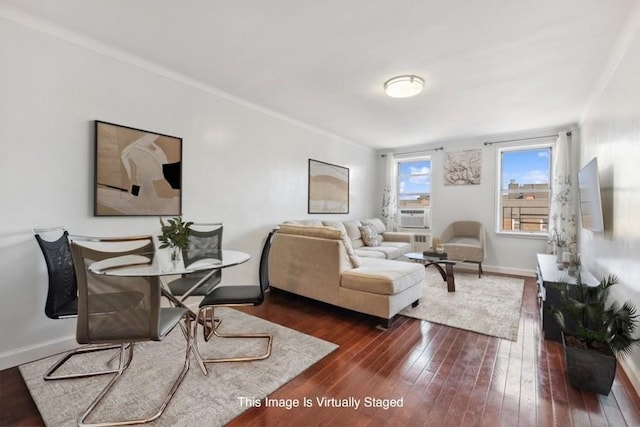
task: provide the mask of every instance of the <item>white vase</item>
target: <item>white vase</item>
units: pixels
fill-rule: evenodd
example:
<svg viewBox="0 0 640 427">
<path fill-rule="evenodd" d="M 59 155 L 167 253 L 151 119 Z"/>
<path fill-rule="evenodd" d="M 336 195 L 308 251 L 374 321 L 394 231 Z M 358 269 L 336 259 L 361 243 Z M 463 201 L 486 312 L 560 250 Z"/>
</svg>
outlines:
<svg viewBox="0 0 640 427">
<path fill-rule="evenodd" d="M 555 253 L 557 257 L 557 263 L 560 264 L 562 263 L 563 259 L 562 260 L 563 248 L 560 246 L 555 246 Z"/>
</svg>

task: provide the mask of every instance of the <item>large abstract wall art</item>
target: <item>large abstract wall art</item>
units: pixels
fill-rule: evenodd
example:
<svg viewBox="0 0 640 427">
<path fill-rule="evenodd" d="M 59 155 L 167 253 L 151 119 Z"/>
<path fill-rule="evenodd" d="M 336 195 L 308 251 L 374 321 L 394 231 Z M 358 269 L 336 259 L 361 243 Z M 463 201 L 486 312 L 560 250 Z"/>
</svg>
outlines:
<svg viewBox="0 0 640 427">
<path fill-rule="evenodd" d="M 95 194 L 94 215 L 99 216 L 176 216 L 181 214 L 181 172 L 182 142 L 181 138 L 151 132 L 95 120 Z"/>
</svg>

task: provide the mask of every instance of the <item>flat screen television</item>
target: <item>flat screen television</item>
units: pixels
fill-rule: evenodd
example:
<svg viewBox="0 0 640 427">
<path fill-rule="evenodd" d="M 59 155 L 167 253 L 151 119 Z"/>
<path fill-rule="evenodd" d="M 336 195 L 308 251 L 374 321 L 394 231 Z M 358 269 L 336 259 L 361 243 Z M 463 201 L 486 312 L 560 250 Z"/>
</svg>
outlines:
<svg viewBox="0 0 640 427">
<path fill-rule="evenodd" d="M 582 228 L 590 230 L 594 232 L 604 232 L 604 227 L 603 214 L 601 196 L 599 175 L 597 158 L 593 158 L 590 162 L 585 165 L 578 173 L 578 182 L 580 206 L 580 211 Z"/>
</svg>

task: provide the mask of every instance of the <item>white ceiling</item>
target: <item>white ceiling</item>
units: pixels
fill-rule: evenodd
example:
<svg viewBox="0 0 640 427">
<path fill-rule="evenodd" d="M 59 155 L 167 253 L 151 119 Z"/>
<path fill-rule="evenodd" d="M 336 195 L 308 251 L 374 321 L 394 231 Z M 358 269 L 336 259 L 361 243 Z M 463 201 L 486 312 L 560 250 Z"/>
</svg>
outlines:
<svg viewBox="0 0 640 427">
<path fill-rule="evenodd" d="M 122 51 L 233 96 L 358 143 L 377 148 L 388 148 L 469 137 L 560 126 L 578 122 L 605 72 L 638 0 L 268 0 L 0 0 L 6 9 Z M 401 74 L 417 74 L 427 81 L 426 89 L 416 98 L 394 99 L 384 96 L 382 85 L 388 78 Z"/>
</svg>

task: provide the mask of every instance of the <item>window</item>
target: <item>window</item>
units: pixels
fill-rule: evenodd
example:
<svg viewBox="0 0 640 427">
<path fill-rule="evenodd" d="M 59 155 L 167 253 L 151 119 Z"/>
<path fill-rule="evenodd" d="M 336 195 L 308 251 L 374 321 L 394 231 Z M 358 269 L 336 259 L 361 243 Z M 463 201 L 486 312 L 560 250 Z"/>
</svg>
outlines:
<svg viewBox="0 0 640 427">
<path fill-rule="evenodd" d="M 430 207 L 431 176 L 431 164 L 430 157 L 417 158 L 404 160 L 398 160 L 397 165 L 398 177 L 397 181 L 398 189 L 398 209 L 415 208 L 426 208 Z"/>
<path fill-rule="evenodd" d="M 509 232 L 547 235 L 549 214 L 552 146 L 550 144 L 533 146 L 499 149 L 499 173 L 498 222 L 497 226 L 499 232 Z"/>
</svg>

